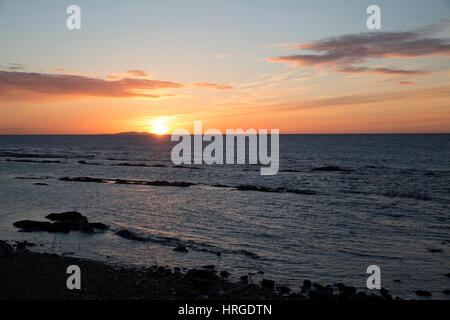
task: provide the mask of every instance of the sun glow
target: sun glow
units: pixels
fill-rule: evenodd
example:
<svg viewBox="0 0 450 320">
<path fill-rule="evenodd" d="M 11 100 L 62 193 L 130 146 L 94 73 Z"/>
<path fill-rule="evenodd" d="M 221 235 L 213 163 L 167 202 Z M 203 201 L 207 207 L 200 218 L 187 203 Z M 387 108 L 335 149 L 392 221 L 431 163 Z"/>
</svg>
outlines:
<svg viewBox="0 0 450 320">
<path fill-rule="evenodd" d="M 158 118 L 151 121 L 152 125 L 151 130 L 152 133 L 158 135 L 162 135 L 166 134 L 169 130 L 169 127 L 166 125 L 168 121 L 168 119 L 161 117 L 162 118 Z"/>
</svg>

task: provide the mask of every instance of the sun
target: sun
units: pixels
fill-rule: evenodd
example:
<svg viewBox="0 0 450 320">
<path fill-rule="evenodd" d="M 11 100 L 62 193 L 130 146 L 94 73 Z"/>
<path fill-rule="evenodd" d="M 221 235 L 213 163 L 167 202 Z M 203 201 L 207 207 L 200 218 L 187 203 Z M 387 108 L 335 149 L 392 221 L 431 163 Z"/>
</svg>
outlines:
<svg viewBox="0 0 450 320">
<path fill-rule="evenodd" d="M 155 120 L 151 121 L 152 125 L 151 130 L 152 133 L 158 135 L 162 135 L 166 134 L 169 130 L 169 127 L 165 124 L 169 121 L 166 118 L 162 117 L 161 118 L 153 119 Z"/>
</svg>

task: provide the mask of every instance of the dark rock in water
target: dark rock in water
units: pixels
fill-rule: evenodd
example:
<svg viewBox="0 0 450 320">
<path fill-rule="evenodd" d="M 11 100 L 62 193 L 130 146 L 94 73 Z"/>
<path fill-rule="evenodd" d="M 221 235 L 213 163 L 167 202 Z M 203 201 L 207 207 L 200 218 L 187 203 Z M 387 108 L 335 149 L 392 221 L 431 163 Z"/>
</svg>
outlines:
<svg viewBox="0 0 450 320">
<path fill-rule="evenodd" d="M 4 161 L 10 162 L 14 162 L 31 163 L 41 163 L 45 164 L 54 163 L 62 163 L 61 161 L 57 160 L 42 160 L 38 161 L 36 160 L 20 159 L 22 160 L 14 159 L 7 159 Z"/>
<path fill-rule="evenodd" d="M 163 186 L 182 187 L 189 187 L 193 185 L 195 185 L 195 183 L 187 182 L 181 181 L 183 182 L 178 182 L 160 181 L 148 181 L 144 183 L 146 184 L 144 185 L 159 186 Z"/>
<path fill-rule="evenodd" d="M 450 289 L 447 289 L 442 292 L 446 295 L 450 295 Z"/>
<path fill-rule="evenodd" d="M 46 216 L 47 219 L 54 221 L 56 221 L 53 226 L 62 230 L 68 229 L 70 231 L 75 231 L 79 230 L 84 232 L 91 233 L 93 232 L 93 226 L 89 223 L 87 218 L 80 213 L 75 211 L 69 211 L 71 212 L 53 213 Z"/>
<path fill-rule="evenodd" d="M 264 271 L 259 271 L 256 273 L 260 274 L 264 274 Z"/>
<path fill-rule="evenodd" d="M 128 166 L 143 167 L 148 167 L 148 165 L 144 163 L 140 163 L 136 164 L 132 163 L 117 163 L 119 164 L 115 164 L 113 165 L 122 166 Z"/>
<path fill-rule="evenodd" d="M 337 166 L 327 166 L 323 167 L 320 167 L 312 168 L 311 171 L 318 172 L 324 171 L 325 172 L 339 171 L 342 172 L 352 172 L 353 170 L 348 169 L 344 169 Z"/>
<path fill-rule="evenodd" d="M 69 211 L 71 212 L 56 213 L 52 213 L 46 216 L 47 219 L 54 221 L 53 223 L 47 222 L 36 221 L 28 220 L 24 220 L 16 222 L 13 225 L 18 228 L 25 232 L 43 231 L 50 232 L 58 232 L 67 233 L 71 231 L 81 231 L 87 233 L 94 233 L 94 228 L 103 229 L 107 228 L 107 226 L 101 223 L 89 223 L 87 218 L 81 214 L 75 211 Z"/>
<path fill-rule="evenodd" d="M 113 182 L 116 184 L 132 184 L 131 182 L 126 180 L 121 179 L 117 179 Z"/>
<path fill-rule="evenodd" d="M 78 177 L 72 178 L 68 177 L 64 177 L 59 179 L 61 181 L 79 182 L 92 182 L 101 183 L 105 182 L 104 180 L 99 178 L 83 177 Z"/>
<path fill-rule="evenodd" d="M 275 285 L 275 282 L 272 280 L 267 279 L 263 279 L 261 282 L 261 286 L 264 288 L 270 289 L 274 289 Z"/>
<path fill-rule="evenodd" d="M 445 274 L 445 276 L 450 278 L 450 273 L 446 273 L 448 274 Z"/>
<path fill-rule="evenodd" d="M 44 222 L 28 220 L 22 220 L 14 223 L 13 226 L 14 226 L 20 229 L 24 232 L 34 232 L 38 231 L 55 232 L 62 232 L 58 231 L 53 228 L 53 224 L 49 222 Z"/>
<path fill-rule="evenodd" d="M 145 241 L 148 239 L 139 236 L 132 232 L 128 230 L 124 229 L 117 232 L 115 234 L 127 239 L 138 241 Z"/>
<path fill-rule="evenodd" d="M 243 282 L 248 282 L 248 275 L 244 275 L 240 277 L 240 281 Z"/>
<path fill-rule="evenodd" d="M 6 241 L 0 240 L 0 259 L 5 258 L 11 257 L 13 254 L 13 250 L 12 246 L 7 243 Z"/>
<path fill-rule="evenodd" d="M 434 248 L 426 250 L 431 253 L 440 253 L 444 251 L 440 249 L 435 249 Z"/>
<path fill-rule="evenodd" d="M 401 283 L 400 282 L 402 281 L 398 279 L 394 279 L 393 282 Z"/>
<path fill-rule="evenodd" d="M 34 185 L 46 186 L 49 184 L 43 183 L 34 183 Z"/>
<path fill-rule="evenodd" d="M 189 169 L 197 170 L 202 169 L 202 168 L 191 166 L 178 165 L 174 165 L 173 167 L 172 165 L 172 168 L 176 168 Z"/>
<path fill-rule="evenodd" d="M 256 259 L 260 257 L 256 254 L 252 252 L 245 250 L 240 250 L 239 252 L 245 255 Z"/>
<path fill-rule="evenodd" d="M 281 188 L 273 188 L 261 186 L 249 185 L 240 185 L 234 188 L 238 189 L 236 190 L 243 191 L 256 191 L 260 192 L 281 193 L 291 193 L 307 195 L 315 195 L 318 193 L 312 190 L 306 190 L 290 189 L 279 187 Z"/>
<path fill-rule="evenodd" d="M 109 228 L 108 226 L 102 223 L 98 222 L 93 222 L 95 223 L 90 223 L 91 226 L 96 229 L 101 230 L 105 230 Z"/>
<path fill-rule="evenodd" d="M 176 252 L 188 253 L 188 252 L 187 248 L 181 245 L 177 246 L 177 247 L 172 250 Z"/>
<path fill-rule="evenodd" d="M 100 163 L 92 162 L 86 162 L 85 160 L 81 160 L 77 162 L 80 164 L 89 165 L 100 165 Z"/>
<path fill-rule="evenodd" d="M 416 295 L 424 297 L 429 297 L 433 295 L 428 291 L 422 290 L 418 290 L 414 292 L 416 293 Z"/>
<path fill-rule="evenodd" d="M 230 273 L 226 271 L 222 271 L 221 270 L 220 275 L 222 278 L 226 278 L 230 276 Z"/>
<path fill-rule="evenodd" d="M 88 222 L 86 217 L 85 217 L 80 213 L 76 211 L 70 211 L 68 212 L 56 213 L 52 213 L 47 215 L 46 218 L 53 221 L 69 221 L 75 223 L 79 223 L 79 224 Z"/>
</svg>

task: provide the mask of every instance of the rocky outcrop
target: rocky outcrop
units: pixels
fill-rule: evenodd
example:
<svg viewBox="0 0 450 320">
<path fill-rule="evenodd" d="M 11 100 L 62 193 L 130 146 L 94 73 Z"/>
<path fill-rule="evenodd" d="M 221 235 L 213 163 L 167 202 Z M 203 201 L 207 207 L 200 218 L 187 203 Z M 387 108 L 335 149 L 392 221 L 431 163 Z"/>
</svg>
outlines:
<svg viewBox="0 0 450 320">
<path fill-rule="evenodd" d="M 69 233 L 71 231 L 81 231 L 87 233 L 94 233 L 95 229 L 104 230 L 108 228 L 105 224 L 96 222 L 97 223 L 89 223 L 87 218 L 78 212 L 74 211 L 68 211 L 70 212 L 52 213 L 46 216 L 47 219 L 54 221 L 53 223 L 44 221 L 23 220 L 15 222 L 13 225 L 25 232 L 37 232 L 37 231 Z"/>
<path fill-rule="evenodd" d="M 146 241 L 147 239 L 143 237 L 141 237 L 132 232 L 128 230 L 124 229 L 117 232 L 115 234 L 127 239 L 131 240 L 140 241 Z"/>
</svg>

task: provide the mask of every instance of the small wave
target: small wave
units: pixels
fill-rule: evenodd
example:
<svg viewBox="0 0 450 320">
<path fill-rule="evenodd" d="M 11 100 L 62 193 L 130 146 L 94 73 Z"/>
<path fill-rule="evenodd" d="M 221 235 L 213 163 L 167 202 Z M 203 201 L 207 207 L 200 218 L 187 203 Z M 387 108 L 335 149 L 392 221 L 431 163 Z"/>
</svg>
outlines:
<svg viewBox="0 0 450 320">
<path fill-rule="evenodd" d="M 145 242 L 150 242 L 172 247 L 176 247 L 181 246 L 189 248 L 196 251 L 210 253 L 219 256 L 223 253 L 230 254 L 240 254 L 254 259 L 258 259 L 260 258 L 257 254 L 250 251 L 244 250 L 233 250 L 222 248 L 208 244 L 196 242 L 192 240 L 182 240 L 177 238 L 171 237 L 147 236 L 142 236 L 130 231 L 126 229 L 124 229 L 117 232 L 115 234 L 130 240 Z"/>
</svg>

